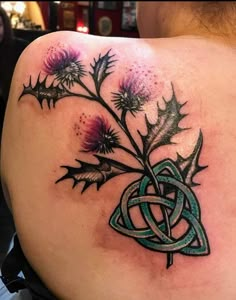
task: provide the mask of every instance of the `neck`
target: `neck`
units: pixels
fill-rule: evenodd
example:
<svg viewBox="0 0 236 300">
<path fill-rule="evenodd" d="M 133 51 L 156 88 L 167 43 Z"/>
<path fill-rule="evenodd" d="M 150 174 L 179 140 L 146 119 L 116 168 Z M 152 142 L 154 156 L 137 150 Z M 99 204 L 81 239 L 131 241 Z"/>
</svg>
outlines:
<svg viewBox="0 0 236 300">
<path fill-rule="evenodd" d="M 202 24 L 196 24 L 191 23 L 191 24 L 185 26 L 184 28 L 181 24 L 181 26 L 176 26 L 172 29 L 167 32 L 166 32 L 164 37 L 176 37 L 174 38 L 181 37 L 186 37 L 203 38 L 214 42 L 221 43 L 231 45 L 236 45 L 236 35 L 232 30 L 232 29 L 225 27 L 220 29 L 208 28 L 206 27 Z"/>
<path fill-rule="evenodd" d="M 232 7 L 222 4 L 214 6 L 213 3 L 209 4 L 209 10 L 208 12 L 206 4 L 200 4 L 196 0 L 196 3 L 192 2 L 176 2 L 172 5 L 163 5 L 162 10 L 160 10 L 157 23 L 158 33 L 158 37 L 197 36 L 221 42 L 226 43 L 236 43 L 236 23 L 234 27 L 234 18 L 232 18 Z M 219 11 L 220 7 L 222 11 Z"/>
</svg>

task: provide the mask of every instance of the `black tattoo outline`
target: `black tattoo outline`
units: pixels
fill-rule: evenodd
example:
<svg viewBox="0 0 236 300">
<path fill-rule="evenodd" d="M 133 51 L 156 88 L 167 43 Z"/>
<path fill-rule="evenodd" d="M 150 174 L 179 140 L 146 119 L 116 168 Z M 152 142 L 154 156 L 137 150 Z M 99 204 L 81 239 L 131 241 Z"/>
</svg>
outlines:
<svg viewBox="0 0 236 300">
<path fill-rule="evenodd" d="M 176 162 L 168 158 L 153 165 L 150 164 L 150 154 L 164 145 L 173 144 L 172 139 L 178 133 L 188 129 L 179 127 L 179 123 L 187 115 L 180 112 L 185 103 L 181 104 L 176 97 L 173 84 L 171 82 L 172 96 L 168 101 L 163 97 L 165 108 L 161 109 L 157 103 L 157 113 L 158 117 L 156 123 L 151 123 L 145 113 L 146 135 L 139 133 L 142 143 L 142 150 L 138 145 L 127 125 L 126 119 L 130 114 L 134 117 L 142 110 L 144 105 L 150 98 L 150 94 L 137 78 L 129 78 L 121 83 L 118 91 L 112 93 L 115 111 L 101 95 L 101 89 L 106 78 L 112 74 L 116 62 L 110 48 L 104 55 L 100 54 L 90 65 L 91 71 L 87 72 L 84 66 L 78 58 L 79 54 L 72 49 L 59 51 L 53 58 L 49 57 L 44 63 L 47 75 L 40 81 L 40 73 L 34 86 L 30 75 L 29 85 L 23 85 L 23 90 L 20 96 L 19 101 L 27 94 L 33 95 L 38 101 L 42 110 L 45 100 L 49 109 L 54 108 L 59 100 L 73 96 L 91 101 L 95 101 L 101 105 L 119 126 L 121 132 L 116 132 L 104 117 L 98 116 L 92 120 L 86 133 L 82 151 L 92 153 L 97 160 L 97 165 L 75 159 L 80 166 L 75 167 L 66 165 L 60 166 L 66 170 L 65 175 L 58 179 L 56 183 L 69 179 L 73 180 L 73 189 L 81 182 L 85 182 L 81 192 L 82 193 L 93 184 L 97 184 L 97 190 L 109 180 L 116 176 L 126 173 L 140 173 L 140 179 L 130 184 L 125 190 L 109 221 L 110 226 L 119 233 L 132 238 L 148 250 L 167 253 L 167 269 L 173 264 L 173 254 L 178 253 L 194 256 L 210 255 L 210 248 L 206 232 L 201 221 L 200 205 L 191 187 L 199 185 L 193 181 L 194 176 L 207 166 L 199 166 L 199 159 L 203 144 L 203 135 L 200 129 L 198 139 L 192 153 L 184 159 L 178 152 Z M 105 155 L 114 151 L 120 149 L 133 157 L 138 163 L 141 168 L 134 168 L 116 160 L 105 157 Z M 135 206 L 139 206 L 143 218 L 148 227 L 142 228 L 135 228 L 128 209 Z M 172 237 L 172 230 L 182 219 L 186 220 L 189 226 L 185 233 L 179 238 Z M 160 207 L 163 216 L 163 220 L 157 220 L 152 212 L 151 205 L 156 205 Z M 90 76 L 94 84 L 94 91 L 90 90 L 81 79 L 86 76 Z M 120 137 L 121 133 L 126 135 L 130 143 L 132 150 L 121 144 Z M 77 83 L 84 91 L 80 93 L 72 92 L 70 87 Z M 49 76 L 54 76 L 53 82 L 48 87 L 46 83 Z M 149 186 L 153 187 L 154 192 L 148 192 Z M 170 193 L 174 194 L 174 198 L 169 197 Z"/>
</svg>

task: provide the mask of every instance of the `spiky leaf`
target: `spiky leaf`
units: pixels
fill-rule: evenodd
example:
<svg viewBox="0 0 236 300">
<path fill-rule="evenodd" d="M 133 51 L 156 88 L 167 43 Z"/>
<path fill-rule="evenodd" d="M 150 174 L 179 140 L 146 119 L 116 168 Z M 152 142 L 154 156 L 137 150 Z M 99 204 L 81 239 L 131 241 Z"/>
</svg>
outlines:
<svg viewBox="0 0 236 300">
<path fill-rule="evenodd" d="M 91 64 L 92 70 L 90 73 L 93 79 L 98 93 L 100 92 L 100 88 L 102 83 L 107 76 L 113 72 L 109 69 L 114 66 L 113 63 L 117 60 L 113 60 L 111 59 L 115 56 L 114 55 L 110 55 L 111 48 L 104 56 L 99 55 L 98 60 L 94 59 L 94 64 Z"/>
<path fill-rule="evenodd" d="M 93 155 L 98 159 L 99 163 L 97 164 L 92 164 L 78 160 L 76 160 L 80 165 L 80 167 L 61 166 L 67 170 L 66 174 L 55 182 L 57 183 L 66 179 L 73 179 L 73 188 L 80 182 L 85 182 L 82 192 L 86 190 L 89 186 L 95 183 L 98 189 L 106 182 L 110 179 L 121 174 L 129 172 L 135 172 L 142 173 L 143 171 L 139 169 L 134 169 L 114 160 L 97 155 Z"/>
<path fill-rule="evenodd" d="M 41 82 L 40 80 L 40 76 L 38 76 L 36 84 L 33 87 L 31 80 L 31 76 L 28 86 L 24 85 L 23 91 L 19 98 L 19 100 L 25 95 L 29 94 L 34 96 L 38 101 L 40 105 L 41 108 L 43 108 L 43 101 L 46 100 L 48 107 L 51 108 L 51 103 L 52 101 L 52 106 L 55 107 L 55 103 L 59 100 L 63 98 L 71 95 L 72 94 L 65 89 L 58 86 L 60 85 L 55 86 L 54 87 L 52 82 L 51 85 L 47 87 L 46 85 L 47 75 Z"/>
<path fill-rule="evenodd" d="M 163 145 L 167 145 L 172 143 L 171 138 L 178 133 L 185 129 L 179 127 L 179 123 L 186 115 L 180 112 L 181 108 L 186 104 L 181 104 L 177 101 L 176 96 L 174 92 L 173 85 L 172 86 L 173 91 L 171 100 L 167 102 L 163 97 L 165 104 L 165 109 L 161 109 L 157 104 L 157 111 L 158 115 L 157 122 L 153 124 L 149 122 L 146 114 L 145 118 L 147 129 L 147 134 L 145 135 L 140 134 L 142 139 L 143 145 L 144 154 L 147 156 L 154 150 L 159 147 Z"/>
<path fill-rule="evenodd" d="M 198 185 L 200 184 L 193 182 L 193 178 L 197 173 L 206 168 L 208 167 L 206 166 L 200 166 L 199 163 L 199 159 L 203 143 L 203 136 L 201 131 L 200 130 L 199 136 L 197 142 L 193 151 L 187 158 L 183 158 L 180 154 L 177 153 L 177 157 L 176 164 L 179 168 L 186 184 L 191 187 Z"/>
</svg>

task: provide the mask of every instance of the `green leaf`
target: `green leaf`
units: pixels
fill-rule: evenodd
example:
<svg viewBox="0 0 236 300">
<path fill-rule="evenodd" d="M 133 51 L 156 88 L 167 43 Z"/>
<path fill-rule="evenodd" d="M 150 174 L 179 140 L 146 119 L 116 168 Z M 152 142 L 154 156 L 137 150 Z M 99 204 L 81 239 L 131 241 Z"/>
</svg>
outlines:
<svg viewBox="0 0 236 300">
<path fill-rule="evenodd" d="M 180 113 L 181 108 L 187 103 L 181 104 L 177 101 L 172 84 L 173 93 L 171 100 L 167 102 L 163 97 L 165 104 L 165 109 L 161 109 L 157 104 L 157 109 L 158 117 L 157 122 L 153 124 L 149 122 L 146 114 L 145 118 L 147 130 L 147 135 L 142 135 L 139 131 L 143 144 L 143 150 L 145 155 L 148 156 L 152 151 L 161 146 L 165 145 L 172 144 L 171 139 L 173 136 L 182 131 L 188 128 L 179 128 L 179 122 L 187 115 Z"/>
<path fill-rule="evenodd" d="M 117 60 L 112 60 L 112 57 L 116 56 L 114 55 L 110 55 L 110 53 L 111 49 L 103 56 L 99 55 L 98 60 L 94 59 L 94 64 L 92 65 L 91 63 L 92 71 L 90 74 L 94 81 L 98 95 L 100 92 L 101 85 L 105 78 L 113 72 L 108 70 L 115 65 L 113 63 Z"/>
<path fill-rule="evenodd" d="M 84 192 L 89 186 L 93 184 L 97 184 L 97 190 L 105 183 L 110 179 L 121 174 L 129 172 L 134 172 L 143 173 L 143 171 L 139 169 L 134 169 L 114 160 L 97 155 L 93 155 L 98 159 L 99 163 L 97 164 L 92 164 L 78 160 L 76 160 L 80 165 L 80 167 L 62 166 L 62 168 L 66 168 L 67 172 L 64 176 L 57 180 L 56 183 L 68 179 L 73 179 L 73 188 L 80 182 L 85 182 L 82 192 Z"/>
<path fill-rule="evenodd" d="M 200 185 L 197 183 L 193 182 L 193 177 L 199 172 L 208 167 L 206 166 L 199 166 L 199 159 L 203 143 L 203 136 L 201 130 L 200 131 L 199 136 L 197 142 L 193 151 L 187 158 L 183 158 L 179 153 L 177 153 L 177 157 L 176 164 L 179 168 L 186 184 L 190 187 Z"/>
</svg>

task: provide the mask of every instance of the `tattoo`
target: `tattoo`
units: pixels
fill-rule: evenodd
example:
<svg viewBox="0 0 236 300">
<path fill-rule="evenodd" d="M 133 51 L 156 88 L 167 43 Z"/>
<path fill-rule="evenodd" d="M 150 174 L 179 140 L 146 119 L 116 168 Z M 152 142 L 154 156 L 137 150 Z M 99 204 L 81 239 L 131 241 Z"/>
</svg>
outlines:
<svg viewBox="0 0 236 300">
<path fill-rule="evenodd" d="M 129 184 L 123 193 L 118 204 L 110 218 L 109 223 L 112 228 L 121 234 L 132 238 L 146 249 L 167 254 L 167 268 L 173 264 L 173 257 L 175 253 L 193 256 L 201 256 L 210 254 L 209 242 L 205 230 L 201 221 L 200 206 L 193 189 L 198 184 L 193 181 L 195 175 L 205 168 L 199 165 L 199 159 L 203 143 L 203 135 L 201 131 L 191 154 L 187 157 L 182 157 L 178 152 L 176 161 L 168 158 L 151 165 L 150 160 L 151 153 L 164 145 L 172 144 L 172 137 L 186 129 L 179 126 L 180 121 L 187 115 L 181 113 L 181 108 L 185 105 L 178 101 L 172 84 L 172 95 L 169 101 L 164 100 L 165 108 L 161 109 L 157 104 L 156 111 L 158 117 L 156 122 L 151 123 L 145 113 L 146 135 L 138 131 L 142 144 L 141 148 L 132 134 L 127 124 L 127 118 L 133 118 L 142 111 L 145 104 L 151 100 L 152 94 L 145 84 L 136 76 L 132 74 L 121 80 L 117 91 L 112 93 L 113 106 L 101 96 L 101 89 L 106 78 L 113 73 L 116 60 L 110 49 L 105 55 L 100 54 L 90 65 L 91 70 L 88 72 L 80 59 L 80 53 L 70 48 L 65 49 L 54 48 L 45 60 L 43 70 L 46 74 L 42 81 L 39 75 L 34 86 L 30 77 L 29 84 L 24 86 L 19 101 L 26 94 L 33 95 L 43 110 L 43 104 L 45 100 L 49 109 L 54 108 L 59 100 L 72 96 L 98 102 L 113 119 L 114 123 L 119 126 L 119 130 L 115 130 L 104 115 L 93 117 L 87 125 L 82 142 L 81 151 L 88 153 L 96 158 L 98 163 L 94 164 L 76 159 L 78 166 L 72 166 L 64 165 L 65 174 L 55 182 L 58 183 L 71 178 L 74 188 L 81 182 L 85 183 L 81 193 L 95 183 L 98 191 L 101 186 L 114 177 L 126 173 L 140 173 L 140 179 Z M 138 162 L 139 168 L 134 168 L 117 160 L 106 157 L 107 154 L 114 153 L 118 149 L 124 151 Z M 140 229 L 135 226 L 130 213 L 131 207 L 139 207 L 146 226 Z M 180 236 L 176 237 L 173 231 L 182 219 L 189 224 L 187 230 Z M 83 82 L 83 77 L 89 77 L 94 85 L 94 90 L 89 89 Z M 156 218 L 153 211 L 154 206 L 160 208 L 162 215 L 161 219 Z M 130 149 L 123 145 L 121 138 L 124 134 L 130 142 Z M 84 92 L 76 93 L 70 88 L 77 84 Z M 49 77 L 53 79 L 52 85 L 45 85 Z"/>
</svg>

